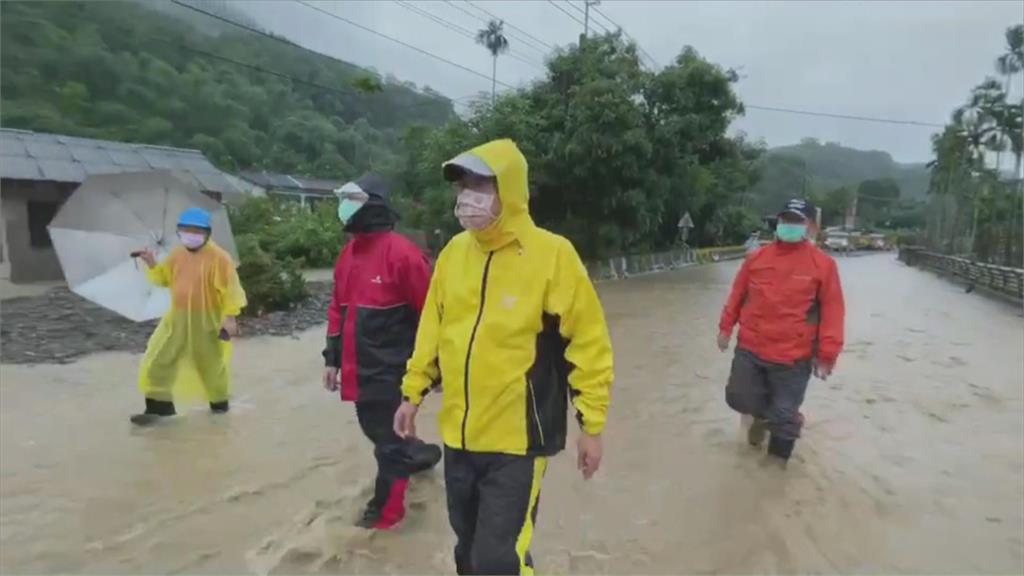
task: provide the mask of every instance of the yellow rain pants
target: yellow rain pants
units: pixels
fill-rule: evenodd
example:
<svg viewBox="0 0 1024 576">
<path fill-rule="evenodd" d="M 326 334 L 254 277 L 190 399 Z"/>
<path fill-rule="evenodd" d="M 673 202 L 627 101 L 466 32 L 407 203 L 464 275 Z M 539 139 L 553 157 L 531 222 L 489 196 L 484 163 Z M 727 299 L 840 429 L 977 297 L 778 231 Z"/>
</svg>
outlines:
<svg viewBox="0 0 1024 576">
<path fill-rule="evenodd" d="M 140 389 L 147 398 L 164 401 L 178 400 L 193 403 L 202 401 L 221 402 L 229 399 L 231 344 L 220 339 L 221 326 L 225 317 L 238 315 L 246 303 L 246 296 L 240 284 L 233 260 L 229 254 L 211 241 L 195 253 L 179 247 L 163 262 L 149 271 L 150 282 L 171 289 L 172 299 L 171 308 L 161 321 L 149 341 L 140 369 Z"/>
</svg>

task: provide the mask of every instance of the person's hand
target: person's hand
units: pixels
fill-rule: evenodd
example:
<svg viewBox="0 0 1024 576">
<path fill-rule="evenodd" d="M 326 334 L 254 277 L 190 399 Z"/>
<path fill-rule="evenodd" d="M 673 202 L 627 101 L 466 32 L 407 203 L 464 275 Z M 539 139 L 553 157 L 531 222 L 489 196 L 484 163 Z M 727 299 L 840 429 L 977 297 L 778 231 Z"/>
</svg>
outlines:
<svg viewBox="0 0 1024 576">
<path fill-rule="evenodd" d="M 585 480 L 589 480 L 599 469 L 603 453 L 602 440 L 601 435 L 592 435 L 585 433 L 581 433 L 577 442 L 578 454 L 577 465 Z"/>
<path fill-rule="evenodd" d="M 826 363 L 816 359 L 813 364 L 813 372 L 815 376 L 822 380 L 827 380 L 832 373 L 834 368 L 834 364 Z"/>
<path fill-rule="evenodd" d="M 133 257 L 137 257 L 143 261 L 149 268 L 153 268 L 157 266 L 157 262 L 156 255 L 154 251 L 150 249 L 145 249 L 136 251 L 131 254 Z"/>
<path fill-rule="evenodd" d="M 403 401 L 395 414 L 393 425 L 394 431 L 401 439 L 416 438 L 416 432 L 415 421 L 418 410 L 418 406 L 408 401 Z"/>
<path fill-rule="evenodd" d="M 323 383 L 325 389 L 330 392 L 336 392 L 339 388 L 340 381 L 339 383 L 340 369 L 333 367 L 326 367 L 324 372 Z"/>
<path fill-rule="evenodd" d="M 717 345 L 720 350 L 724 352 L 728 349 L 731 338 L 731 334 L 724 332 L 720 332 L 717 337 Z"/>
<path fill-rule="evenodd" d="M 232 316 L 226 316 L 223 321 L 221 327 L 229 336 L 233 338 L 239 336 L 239 330 L 236 318 Z"/>
</svg>

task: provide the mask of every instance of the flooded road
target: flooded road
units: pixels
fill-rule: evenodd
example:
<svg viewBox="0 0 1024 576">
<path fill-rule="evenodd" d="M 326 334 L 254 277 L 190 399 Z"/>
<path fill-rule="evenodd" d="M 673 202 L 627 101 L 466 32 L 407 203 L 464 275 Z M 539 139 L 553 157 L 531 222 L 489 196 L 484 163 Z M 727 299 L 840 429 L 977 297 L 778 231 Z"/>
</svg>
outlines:
<svg viewBox="0 0 1024 576">
<path fill-rule="evenodd" d="M 788 471 L 762 467 L 759 455 L 740 441 L 738 418 L 724 405 L 723 390 L 731 356 L 715 348 L 716 321 L 737 263 L 703 266 L 600 286 L 615 345 L 617 377 L 601 472 L 591 483 L 580 480 L 570 454 L 553 460 L 542 494 L 534 551 L 541 573 L 765 573 L 827 572 L 1020 573 L 1024 570 L 1024 322 L 1015 308 L 964 291 L 952 283 L 879 255 L 840 260 L 848 310 L 846 350 L 832 380 L 812 382 L 804 410 L 808 424 Z M 349 527 L 372 487 L 373 457 L 350 408 L 322 390 L 319 383 L 322 330 L 298 337 L 244 340 L 236 349 L 235 398 L 231 414 L 217 418 L 197 408 L 155 429 L 132 430 L 126 418 L 142 404 L 134 386 L 137 355 L 99 354 L 67 366 L 0 367 L 0 571 L 23 573 L 454 573 L 440 472 L 413 480 L 408 520 L 397 532 L 370 533 Z M 419 428 L 428 439 L 437 439 L 437 398 L 429 398 Z"/>
</svg>

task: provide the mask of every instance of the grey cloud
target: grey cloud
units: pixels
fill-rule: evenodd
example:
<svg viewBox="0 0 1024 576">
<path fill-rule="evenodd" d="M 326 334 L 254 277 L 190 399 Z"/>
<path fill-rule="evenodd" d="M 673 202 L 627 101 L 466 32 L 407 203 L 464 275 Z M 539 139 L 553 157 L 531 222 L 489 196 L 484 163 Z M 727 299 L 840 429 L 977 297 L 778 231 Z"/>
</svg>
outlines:
<svg viewBox="0 0 1024 576">
<path fill-rule="evenodd" d="M 942 123 L 984 76 L 994 74 L 993 61 L 1003 48 L 1003 30 L 1024 19 L 1021 2 L 698 2 L 605 0 L 597 9 L 624 28 L 661 66 L 671 61 L 684 45 L 692 45 L 711 60 L 728 67 L 742 66 L 744 77 L 737 89 L 746 103 L 817 111 Z M 313 49 L 462 99 L 491 87 L 488 81 L 330 18 L 292 1 L 236 3 L 265 27 Z M 900 161 L 924 161 L 930 157 L 930 128 L 877 124 L 751 110 L 732 127 L 771 145 L 789 144 L 808 136 L 861 148 L 886 150 Z M 490 76 L 490 55 L 473 41 L 394 2 L 379 0 L 316 3 L 317 5 Z M 554 46 L 576 42 L 582 26 L 545 1 L 478 1 L 474 3 Z M 517 33 L 510 29 L 512 49 L 533 65 L 508 57 L 499 58 L 498 80 L 521 86 L 542 75 L 543 55 L 515 38 Z M 484 24 L 442 1 L 416 1 L 414 6 L 461 27 L 474 31 Z M 594 29 L 612 25 L 598 14 Z M 583 17 L 562 0 L 556 0 L 566 11 Z M 475 8 L 458 3 L 472 13 Z"/>
</svg>

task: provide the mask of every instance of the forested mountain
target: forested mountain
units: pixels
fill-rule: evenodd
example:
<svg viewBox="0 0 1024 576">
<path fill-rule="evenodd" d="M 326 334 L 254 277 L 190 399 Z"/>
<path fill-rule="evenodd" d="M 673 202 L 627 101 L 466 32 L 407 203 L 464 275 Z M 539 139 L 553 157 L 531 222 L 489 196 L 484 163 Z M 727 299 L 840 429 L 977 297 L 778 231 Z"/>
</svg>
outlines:
<svg viewBox="0 0 1024 576">
<path fill-rule="evenodd" d="M 369 168 L 383 169 L 393 164 L 401 131 L 412 123 L 440 126 L 453 117 L 451 102 L 436 92 L 393 80 L 380 79 L 375 73 L 191 13 L 172 14 L 175 5 L 126 2 L 3 2 L 0 36 L 3 76 L 0 124 L 6 127 L 116 140 L 198 148 L 225 170 L 256 169 L 339 178 L 352 177 Z"/>
<path fill-rule="evenodd" d="M 863 181 L 885 179 L 894 181 L 900 189 L 900 199 L 907 203 L 924 200 L 928 187 L 930 175 L 924 164 L 902 164 L 895 162 L 888 153 L 880 151 L 867 151 L 850 148 L 831 142 L 823 144 L 814 139 L 806 139 L 799 144 L 769 149 L 759 162 L 760 180 L 751 191 L 750 197 L 757 209 L 770 211 L 790 197 L 804 195 L 823 195 L 843 186 L 855 191 Z"/>
<path fill-rule="evenodd" d="M 903 164 L 895 162 L 887 152 L 874 150 L 868 151 L 845 147 L 833 142 L 823 144 L 814 139 L 806 139 L 799 144 L 770 149 L 770 155 L 786 155 L 801 158 L 806 164 L 810 175 L 827 187 L 833 188 L 838 186 L 856 184 L 864 180 L 886 178 L 894 180 L 901 188 L 901 198 L 920 200 L 926 195 L 929 181 L 929 172 L 924 164 Z"/>
</svg>

